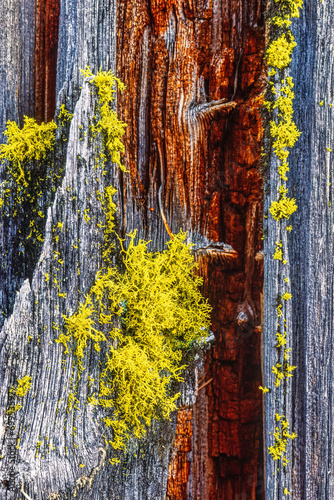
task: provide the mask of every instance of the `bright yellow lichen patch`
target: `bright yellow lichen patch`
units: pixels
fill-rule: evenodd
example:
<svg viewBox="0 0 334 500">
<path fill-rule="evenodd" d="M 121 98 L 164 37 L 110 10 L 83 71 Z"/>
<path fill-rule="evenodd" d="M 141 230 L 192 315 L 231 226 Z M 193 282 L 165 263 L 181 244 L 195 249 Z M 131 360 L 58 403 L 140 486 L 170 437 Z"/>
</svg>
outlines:
<svg viewBox="0 0 334 500">
<path fill-rule="evenodd" d="M 290 150 L 294 146 L 301 134 L 293 120 L 293 101 L 295 96 L 293 90 L 294 85 L 291 77 L 286 77 L 286 69 L 291 62 L 292 53 L 296 43 L 290 30 L 291 18 L 299 17 L 299 11 L 303 5 L 303 0 L 275 0 L 269 4 L 272 16 L 269 22 L 271 41 L 266 52 L 266 60 L 269 66 L 269 76 L 268 97 L 263 104 L 270 117 L 269 126 L 269 133 L 272 140 L 264 155 L 269 158 L 273 152 L 278 160 L 278 199 L 271 201 L 269 211 L 274 220 L 279 223 L 279 234 L 283 234 L 284 226 L 287 232 L 292 231 L 292 225 L 285 227 L 284 220 L 288 219 L 297 210 L 296 199 L 288 197 L 288 191 L 286 184 L 289 167 L 288 159 Z M 292 297 L 291 293 L 287 291 L 277 297 L 277 329 L 276 336 L 277 362 L 272 368 L 272 372 L 275 378 L 274 389 L 291 377 L 296 367 L 289 363 L 291 348 L 287 348 L 287 323 L 283 315 L 283 309 Z M 288 429 L 289 425 L 286 416 L 276 413 L 276 419 L 279 424 L 275 429 L 275 444 L 267 449 L 274 460 L 282 459 L 283 466 L 287 465 L 288 461 L 285 455 L 286 451 L 287 440 L 297 437 L 295 433 L 289 434 Z M 278 240 L 273 255 L 273 259 L 281 261 L 283 265 L 287 264 L 287 251 L 283 247 L 282 240 Z M 278 280 L 284 291 L 289 282 L 284 270 L 279 265 L 279 273 Z M 285 487 L 283 491 L 285 495 L 290 494 Z M 282 331 L 281 320 L 284 326 Z"/>
<path fill-rule="evenodd" d="M 279 4 L 279 6 L 284 14 L 289 18 L 290 17 L 296 18 L 300 16 L 299 11 L 303 6 L 303 0 L 275 0 L 275 3 Z"/>
<path fill-rule="evenodd" d="M 105 212 L 106 218 L 106 224 L 104 227 L 104 249 L 102 257 L 106 262 L 110 257 L 111 252 L 115 246 L 113 242 L 114 231 L 115 225 L 114 219 L 114 215 L 117 209 L 116 205 L 112 198 L 118 191 L 112 186 L 107 186 L 104 191 L 103 207 Z"/>
<path fill-rule="evenodd" d="M 294 433 L 289 433 L 288 430 L 290 425 L 285 416 L 283 415 L 275 414 L 276 420 L 280 424 L 275 428 L 274 439 L 275 437 L 275 442 L 274 446 L 269 447 L 268 449 L 274 460 L 283 459 L 283 466 L 286 466 L 289 462 L 285 457 L 287 442 L 288 439 L 295 439 L 298 435 Z"/>
<path fill-rule="evenodd" d="M 273 41 L 270 45 L 267 50 L 266 56 L 267 60 L 269 66 L 276 68 L 281 69 L 288 66 L 291 62 L 291 57 L 294 47 L 297 45 L 291 32 L 289 30 L 288 35 L 288 39 L 285 32 L 278 39 Z"/>
<path fill-rule="evenodd" d="M 22 397 L 30 390 L 31 386 L 31 376 L 26 375 L 26 376 L 21 379 L 17 379 L 18 385 L 15 391 L 17 396 Z"/>
<path fill-rule="evenodd" d="M 85 351 L 92 346 L 97 351 L 103 350 L 106 354 L 106 359 L 99 382 L 99 391 L 87 397 L 89 404 L 98 405 L 105 410 L 104 423 L 112 429 L 114 438 L 111 444 L 116 449 L 124 449 L 130 436 L 141 438 L 153 419 L 169 418 L 170 412 L 174 410 L 179 396 L 172 389 L 172 381 L 182 381 L 182 374 L 190 349 L 201 344 L 208 334 L 211 308 L 198 289 L 203 279 L 193 274 L 196 267 L 191 251 L 191 245 L 185 243 L 186 234 L 181 232 L 173 237 L 164 251 L 153 253 L 148 251 L 148 242 L 140 240 L 135 244 L 136 232 L 129 234 L 127 249 L 115 231 L 114 216 L 117 208 L 113 198 L 117 191 L 111 186 L 104 188 L 104 193 L 96 192 L 106 216 L 105 225 L 98 224 L 104 231 L 105 244 L 102 255 L 105 265 L 97 274 L 95 283 L 76 313 L 69 317 L 64 315 L 65 333 L 61 333 L 56 341 L 63 344 L 68 354 L 70 343 L 74 342 L 74 352 L 77 362 L 79 374 L 84 370 Z M 100 118 L 93 117 L 90 129 L 92 137 L 101 132 L 112 161 L 125 171 L 119 156 L 125 150 L 121 140 L 126 124 L 119 121 L 115 112 L 111 108 L 117 83 L 119 89 L 124 90 L 125 86 L 110 72 L 99 72 L 94 76 L 88 67 L 81 72 L 97 89 L 100 107 Z M 124 262 L 118 267 L 113 266 L 111 256 L 118 238 Z M 96 168 L 105 168 L 106 156 L 100 152 Z M 74 397 L 75 391 L 70 393 L 69 412 Z"/>
<path fill-rule="evenodd" d="M 111 160 L 119 166 L 121 170 L 126 171 L 126 167 L 121 162 L 120 156 L 125 150 L 124 145 L 121 140 L 126 128 L 127 124 L 118 119 L 116 112 L 110 107 L 114 99 L 114 95 L 116 91 L 116 83 L 120 91 L 124 91 L 126 87 L 118 78 L 114 76 L 110 69 L 108 72 L 100 71 L 94 76 L 88 66 L 84 70 L 80 70 L 83 76 L 97 88 L 100 106 L 100 118 L 96 126 L 91 126 L 93 136 L 97 132 L 102 132 L 105 140 L 105 145 L 111 157 Z"/>
<path fill-rule="evenodd" d="M 277 201 L 273 201 L 270 206 L 269 210 L 274 219 L 278 221 L 283 218 L 289 219 L 292 214 L 297 210 L 297 206 L 294 198 L 288 198 L 284 195 Z"/>
<path fill-rule="evenodd" d="M 69 121 L 73 118 L 73 114 L 71 113 L 66 109 L 64 104 L 62 104 L 59 109 L 59 113 L 58 117 L 61 122 L 62 127 L 63 126 Z"/>
<path fill-rule="evenodd" d="M 22 184 L 25 188 L 28 185 L 26 179 L 24 169 L 24 163 L 34 160 L 40 160 L 45 158 L 48 151 L 50 151 L 54 146 L 56 124 L 52 121 L 46 124 L 44 122 L 40 125 L 32 118 L 24 116 L 24 125 L 21 130 L 15 122 L 11 121 L 7 121 L 7 129 L 3 132 L 7 139 L 7 144 L 0 144 L 0 159 L 9 161 L 12 166 L 12 173 L 18 184 Z"/>
<path fill-rule="evenodd" d="M 277 124 L 273 120 L 271 123 L 271 135 L 275 140 L 273 144 L 275 154 L 279 159 L 283 161 L 287 158 L 288 154 L 287 147 L 292 148 L 295 144 L 301 134 L 293 121 L 289 119 L 286 121 L 282 121 Z"/>
<path fill-rule="evenodd" d="M 96 311 L 93 305 L 91 297 L 88 296 L 85 302 L 79 306 L 79 312 L 73 315 L 69 318 L 65 316 L 65 326 L 68 332 L 68 335 L 61 334 L 56 341 L 58 343 L 63 343 L 66 349 L 66 352 L 68 352 L 67 342 L 71 341 L 72 338 L 76 341 L 76 347 L 75 354 L 77 358 L 79 369 L 83 370 L 82 362 L 84 355 L 84 350 L 87 346 L 87 342 L 90 340 L 94 341 L 95 343 L 106 340 L 105 336 L 94 327 L 94 321 L 91 317 Z"/>
<path fill-rule="evenodd" d="M 104 341 L 108 346 L 108 356 L 100 383 L 100 393 L 94 401 L 108 410 L 109 415 L 103 421 L 114 430 L 114 440 L 111 444 L 117 449 L 123 448 L 131 434 L 138 438 L 144 435 L 147 427 L 153 418 L 168 418 L 171 411 L 176 408 L 175 402 L 179 395 L 170 393 L 171 380 L 181 380 L 181 373 L 186 366 L 182 364 L 183 352 L 195 343 L 201 342 L 207 335 L 211 308 L 201 295 L 198 288 L 202 281 L 201 277 L 193 277 L 193 270 L 196 266 L 190 251 L 190 246 L 184 243 L 186 235 L 180 232 L 167 245 L 167 249 L 160 253 L 152 253 L 147 250 L 148 243 L 140 240 L 135 246 L 135 232 L 130 235 L 130 241 L 127 251 L 122 245 L 124 273 L 112 266 L 98 273 L 96 281 L 85 303 L 81 305 L 78 313 L 64 320 L 69 335 L 61 335 L 58 340 L 66 345 L 73 338 L 76 344 L 75 353 L 82 371 L 84 351 L 90 338 L 95 346 Z M 121 320 L 121 327 L 115 329 L 114 322 L 117 317 Z M 106 326 L 109 333 L 104 336 Z"/>
<path fill-rule="evenodd" d="M 275 252 L 273 256 L 273 259 L 276 260 L 283 260 L 282 242 L 280 241 L 281 242 L 276 242 L 276 247 Z"/>
</svg>

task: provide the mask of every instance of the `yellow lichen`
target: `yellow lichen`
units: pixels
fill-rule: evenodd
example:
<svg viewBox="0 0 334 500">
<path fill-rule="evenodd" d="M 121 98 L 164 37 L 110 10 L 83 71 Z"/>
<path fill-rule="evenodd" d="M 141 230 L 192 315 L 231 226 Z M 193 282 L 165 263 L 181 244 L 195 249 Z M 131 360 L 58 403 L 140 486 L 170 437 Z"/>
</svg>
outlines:
<svg viewBox="0 0 334 500">
<path fill-rule="evenodd" d="M 277 221 L 283 218 L 289 219 L 292 214 L 297 210 L 297 206 L 294 198 L 289 198 L 284 195 L 277 201 L 272 201 L 270 206 L 269 211 L 275 220 Z"/>
<path fill-rule="evenodd" d="M 297 45 L 292 34 L 289 30 L 288 33 L 289 40 L 288 40 L 285 32 L 280 37 L 273 41 L 272 41 L 267 50 L 266 56 L 267 60 L 269 66 L 279 69 L 286 67 L 291 63 L 291 55 L 295 46 Z"/>
<path fill-rule="evenodd" d="M 287 342 L 286 336 L 286 332 L 285 331 L 282 335 L 280 332 L 277 332 L 276 335 L 277 342 L 276 347 L 279 348 L 285 346 Z"/>
<path fill-rule="evenodd" d="M 116 112 L 110 107 L 114 99 L 114 95 L 116 91 L 116 83 L 119 90 L 123 91 L 126 87 L 118 78 L 114 76 L 110 69 L 108 72 L 100 71 L 95 76 L 91 71 L 88 65 L 84 70 L 80 70 L 82 74 L 88 81 L 96 86 L 98 92 L 100 107 L 100 113 L 101 117 L 95 127 L 93 125 L 94 133 L 102 131 L 105 141 L 105 145 L 109 152 L 112 161 L 119 166 L 121 170 L 126 171 L 126 167 L 121 162 L 121 154 L 125 149 L 121 139 L 125 131 L 127 124 L 118 119 Z"/>
<path fill-rule="evenodd" d="M 283 258 L 282 241 L 278 242 L 276 242 L 276 246 L 274 256 L 273 254 L 273 259 L 276 260 L 283 260 Z"/>
<path fill-rule="evenodd" d="M 303 5 L 303 0 L 275 0 L 275 3 L 278 3 L 283 12 L 288 14 L 288 16 L 295 18 L 299 17 L 299 9 L 302 9 Z"/>
<path fill-rule="evenodd" d="M 286 27 L 286 28 L 290 27 L 292 23 L 290 19 L 290 16 L 283 17 L 281 16 L 274 16 L 270 21 L 270 23 L 274 24 L 275 26 L 282 27 Z"/>
<path fill-rule="evenodd" d="M 94 321 L 91 317 L 96 311 L 92 302 L 92 298 L 88 296 L 85 302 L 79 306 L 79 312 L 71 316 L 70 318 L 65 316 L 65 326 L 68 332 L 68 335 L 62 334 L 56 340 L 57 343 L 62 343 L 65 347 L 68 353 L 68 349 L 67 342 L 71 341 L 73 337 L 76 343 L 76 348 L 75 352 L 78 362 L 79 369 L 83 370 L 82 362 L 84 355 L 84 350 L 86 349 L 88 340 L 92 340 L 96 343 L 97 342 L 106 340 L 105 336 L 94 327 Z"/>
<path fill-rule="evenodd" d="M 140 240 L 135 246 L 134 241 L 136 232 L 132 232 L 127 250 L 122 245 L 124 274 L 112 266 L 98 272 L 96 281 L 85 301 L 80 307 L 78 313 L 69 318 L 65 317 L 65 325 L 68 331 L 67 335 L 62 334 L 57 341 L 66 345 L 73 338 L 76 344 L 75 353 L 82 371 L 84 352 L 89 339 L 95 343 L 106 342 L 109 347 L 109 352 L 100 383 L 100 391 L 96 401 L 110 413 L 103 421 L 114 430 L 113 448 L 123 449 L 129 436 L 142 437 L 153 418 L 168 418 L 170 412 L 176 408 L 175 402 L 179 395 L 170 393 L 171 380 L 181 381 L 181 374 L 185 367 L 182 363 L 183 353 L 195 343 L 201 342 L 207 335 L 209 325 L 210 307 L 197 290 L 203 279 L 193 276 L 193 271 L 196 266 L 188 245 L 184 243 L 186 236 L 183 232 L 175 236 L 167 245 L 167 249 L 160 253 L 152 253 L 147 250 L 148 243 Z M 114 320 L 117 316 L 121 321 L 122 328 L 114 328 Z"/>
<path fill-rule="evenodd" d="M 271 125 L 270 131 L 271 135 L 275 140 L 273 144 L 274 151 L 276 155 L 280 160 L 284 161 L 288 158 L 289 153 L 286 148 L 292 148 L 295 144 L 301 134 L 296 125 L 289 117 L 286 121 L 281 121 L 277 124 L 273 120 L 270 125 Z"/>
<path fill-rule="evenodd" d="M 24 169 L 25 162 L 44 159 L 46 155 L 54 146 L 56 124 L 52 121 L 47 124 L 43 123 L 40 125 L 32 118 L 24 116 L 24 125 L 21 130 L 16 123 L 12 121 L 7 121 L 7 129 L 3 132 L 7 139 L 7 144 L 0 144 L 0 159 L 9 161 L 12 166 L 12 173 L 17 183 L 26 187 L 28 185 Z"/>
<path fill-rule="evenodd" d="M 287 432 L 290 425 L 285 416 L 284 415 L 280 415 L 276 413 L 275 417 L 277 422 L 279 422 L 279 426 L 276 427 L 274 435 L 275 441 L 275 445 L 268 447 L 269 454 L 273 457 L 274 461 L 284 457 L 286 452 L 286 448 L 288 439 L 292 440 L 296 438 L 298 434 Z"/>
<path fill-rule="evenodd" d="M 16 389 L 16 395 L 20 397 L 22 397 L 30 390 L 31 386 L 31 376 L 26 375 L 26 376 L 21 379 L 17 379 L 18 385 Z"/>
<path fill-rule="evenodd" d="M 64 126 L 66 122 L 70 121 L 72 119 L 73 115 L 73 114 L 69 112 L 66 108 L 64 104 L 62 104 L 59 109 L 59 113 L 58 117 L 61 122 L 61 125 Z"/>
<path fill-rule="evenodd" d="M 271 99 L 264 102 L 265 107 L 272 117 L 270 124 L 270 135 L 272 139 L 272 149 L 279 161 L 278 166 L 278 173 L 280 180 L 278 200 L 272 200 L 269 211 L 274 219 L 279 222 L 290 217 L 297 210 L 296 199 L 288 197 L 288 190 L 285 183 L 288 179 L 289 165 L 288 161 L 289 149 L 293 147 L 301 134 L 293 120 L 293 103 L 294 97 L 292 77 L 287 77 L 278 82 L 278 75 L 283 75 L 281 71 L 290 64 L 292 53 L 296 43 L 289 28 L 291 24 L 291 18 L 299 16 L 299 11 L 303 5 L 303 0 L 275 0 L 275 5 L 271 5 L 275 13 L 268 23 L 276 27 L 271 31 L 275 36 L 278 31 L 280 36 L 271 42 L 266 52 L 266 57 L 269 68 L 269 81 L 268 94 Z M 284 318 L 284 330 L 282 334 L 279 323 L 276 336 L 279 361 L 271 368 L 275 378 L 275 387 L 279 386 L 282 380 L 292 377 L 292 372 L 297 368 L 288 363 L 291 349 L 286 348 L 287 340 L 286 321 Z M 288 461 L 285 455 L 286 451 L 287 439 L 293 439 L 297 436 L 288 432 L 289 425 L 285 416 L 276 413 L 276 419 L 279 424 L 275 429 L 275 444 L 267 449 L 274 460 L 282 459 L 283 466 L 287 465 Z M 283 316 L 283 306 L 282 301 L 289 301 L 292 297 L 292 293 L 286 292 L 278 297 L 278 304 L 276 308 L 278 318 Z M 283 248 L 282 241 L 277 242 L 273 258 L 282 261 L 283 265 L 287 263 L 287 259 L 283 257 Z M 286 231 L 292 231 L 292 225 L 286 227 Z M 289 494 L 286 487 L 282 493 Z M 285 225 L 280 224 L 280 233 Z M 271 153 L 271 149 L 267 149 L 267 155 Z M 284 278 L 284 282 L 288 283 L 288 279 Z"/>
</svg>

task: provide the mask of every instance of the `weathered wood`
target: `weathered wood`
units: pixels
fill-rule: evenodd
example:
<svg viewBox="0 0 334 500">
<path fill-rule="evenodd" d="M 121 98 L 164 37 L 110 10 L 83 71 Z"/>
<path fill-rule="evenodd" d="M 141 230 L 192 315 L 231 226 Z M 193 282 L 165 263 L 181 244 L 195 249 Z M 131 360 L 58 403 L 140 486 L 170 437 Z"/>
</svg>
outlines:
<svg viewBox="0 0 334 500">
<path fill-rule="evenodd" d="M 1 142 L 3 142 L 2 132 L 8 119 L 19 121 L 21 124 L 24 113 L 30 116 L 34 114 L 34 86 L 33 75 L 35 24 L 35 0 L 24 0 L 20 2 L 15 2 L 12 0 L 3 0 L 0 6 L 0 18 L 2 22 L 2 28 L 0 34 L 0 61 L 1 81 L 0 104 L 0 120 Z"/>
<path fill-rule="evenodd" d="M 32 375 L 33 385 L 13 419 L 15 438 L 21 437 L 12 469 L 9 461 L 10 435 L 0 435 L 6 459 L 0 462 L 1 478 L 13 470 L 16 474 L 14 493 L 0 488 L 0 498 L 19 500 L 23 481 L 25 494 L 33 498 L 160 500 L 198 499 L 261 498 L 261 415 L 260 330 L 262 274 L 262 264 L 255 256 L 261 249 L 261 212 L 262 184 L 258 170 L 262 131 L 258 100 L 263 88 L 263 25 L 260 1 L 232 0 L 159 2 L 60 0 L 58 55 L 56 71 L 54 55 L 57 40 L 48 41 L 57 24 L 57 1 L 39 2 L 29 5 L 37 22 L 33 38 L 35 46 L 26 43 L 14 59 L 15 69 L 12 74 L 6 57 L 3 70 L 15 80 L 8 86 L 0 82 L 4 116 L 20 120 L 25 113 L 49 120 L 55 95 L 58 110 L 62 103 L 74 114 L 66 144 L 57 147 L 54 162 L 56 170 L 65 165 L 64 176 L 54 196 L 51 192 L 45 207 L 45 242 L 36 256 L 30 276 L 22 265 L 14 281 L 11 276 L 16 253 L 11 231 L 1 235 L 13 250 L 11 256 L 2 255 L 6 266 L 6 320 L 0 334 L 1 422 L 5 425 L 10 404 L 9 386 L 24 375 Z M 204 283 L 203 290 L 213 306 L 212 328 L 216 342 L 187 374 L 180 401 L 181 413 L 170 422 L 155 422 L 142 443 L 133 443 L 119 466 L 108 463 L 115 454 L 103 437 L 107 433 L 97 422 L 100 416 L 84 403 L 93 390 L 87 382 L 88 371 L 81 376 L 77 395 L 80 410 L 66 410 L 72 376 L 76 377 L 72 354 L 64 357 L 63 348 L 55 343 L 63 315 L 75 312 L 80 301 L 90 288 L 101 263 L 102 230 L 95 224 L 104 220 L 103 209 L 93 195 L 110 181 L 118 190 L 117 228 L 121 236 L 138 227 L 139 238 L 151 239 L 150 250 L 162 250 L 169 238 L 161 214 L 161 207 L 173 232 L 188 230 L 188 239 L 196 244 L 194 251 Z M 95 112 L 96 100 L 78 71 L 88 63 L 93 71 L 112 68 L 127 86 L 127 91 L 118 97 L 118 113 L 127 124 L 123 162 L 131 172 L 124 174 L 108 163 L 107 177 L 94 167 L 100 142 L 89 142 L 89 119 Z M 26 9 L 23 18 L 8 23 L 8 51 L 17 33 L 23 34 L 29 17 Z M 89 355 L 90 376 L 98 380 L 100 355 L 92 349 Z M 37 67 L 23 68 L 24 84 L 19 83 L 19 70 L 24 50 Z M 26 95 L 32 88 L 31 104 L 16 102 L 16 92 Z M 58 221 L 64 224 L 57 242 L 53 235 Z M 33 86 L 29 79 L 34 70 L 38 78 Z M 8 13 L 18 4 L 8 0 Z M 43 54 L 49 54 L 45 68 L 44 82 Z M 90 223 L 82 215 L 89 208 Z M 14 223 L 16 234 L 24 222 Z"/>
<path fill-rule="evenodd" d="M 266 446 L 274 444 L 270 435 L 275 427 L 274 413 L 284 409 L 293 430 L 299 435 L 288 447 L 287 458 L 291 461 L 286 468 L 277 472 L 271 457 L 267 457 L 266 499 L 283 499 L 282 485 L 286 485 L 292 499 L 329 499 L 334 497 L 333 470 L 333 335 L 334 302 L 333 281 L 334 274 L 333 261 L 334 242 L 333 205 L 333 177 L 332 152 L 328 151 L 334 145 L 333 128 L 333 67 L 332 62 L 334 6 L 332 2 L 316 2 L 305 0 L 301 16 L 293 22 L 292 30 L 298 46 L 294 49 L 290 72 L 295 84 L 294 119 L 302 134 L 291 153 L 288 188 L 290 195 L 296 199 L 298 209 L 290 219 L 293 229 L 287 240 L 289 266 L 288 273 L 292 296 L 286 310 L 288 346 L 292 348 L 291 364 L 298 366 L 292 379 L 279 391 L 266 395 Z M 265 305 L 264 360 L 265 384 L 272 388 L 271 366 L 276 363 L 274 344 L 277 319 L 275 305 L 277 294 L 285 291 L 278 285 L 277 272 L 277 262 L 271 259 L 278 236 L 276 224 L 268 217 L 268 237 L 265 241 Z M 275 171 L 276 167 L 273 163 L 270 170 L 270 193 L 267 201 L 276 198 L 277 180 Z"/>
</svg>

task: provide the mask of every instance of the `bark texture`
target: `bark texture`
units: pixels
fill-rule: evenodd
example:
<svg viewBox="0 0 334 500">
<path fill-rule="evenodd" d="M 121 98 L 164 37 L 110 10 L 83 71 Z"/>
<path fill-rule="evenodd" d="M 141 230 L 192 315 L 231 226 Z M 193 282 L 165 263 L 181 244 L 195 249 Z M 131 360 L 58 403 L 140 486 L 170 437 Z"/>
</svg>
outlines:
<svg viewBox="0 0 334 500">
<path fill-rule="evenodd" d="M 333 279 L 334 275 L 333 262 L 334 229 L 333 220 L 333 166 L 331 149 L 334 143 L 333 128 L 333 69 L 332 63 L 334 3 L 318 3 L 306 0 L 300 18 L 293 22 L 293 32 L 298 46 L 294 50 L 290 72 L 295 84 L 294 119 L 302 134 L 291 153 L 288 189 L 290 195 L 296 199 L 298 209 L 287 224 L 292 224 L 293 229 L 284 244 L 288 251 L 288 272 L 292 298 L 287 307 L 286 313 L 288 336 L 288 347 L 292 348 L 291 364 L 298 365 L 293 377 L 277 394 L 273 391 L 265 396 L 266 406 L 266 425 L 267 447 L 274 443 L 270 435 L 275 427 L 274 412 L 286 412 L 291 429 L 299 435 L 289 446 L 287 456 L 291 461 L 286 468 L 280 467 L 278 472 L 271 457 L 267 456 L 266 473 L 266 499 L 284 499 L 282 484 L 290 491 L 289 499 L 329 499 L 334 497 L 333 468 L 333 311 L 334 296 Z M 277 295 L 285 292 L 278 282 L 278 263 L 272 259 L 276 241 L 280 238 L 276 223 L 268 216 L 268 237 L 265 241 L 265 308 L 264 361 L 265 385 L 272 387 L 271 367 L 277 362 L 274 345 L 277 320 L 275 307 Z M 265 203 L 277 197 L 277 167 L 273 161 L 270 171 L 270 194 Z"/>
<path fill-rule="evenodd" d="M 1 446 L 2 450 L 0 499 L 19 500 L 21 484 L 32 498 L 157 500 L 262 498 L 262 433 L 261 420 L 260 367 L 262 260 L 255 256 L 261 249 L 262 209 L 262 185 L 258 170 L 262 131 L 258 99 L 263 90 L 262 61 L 264 44 L 261 0 L 148 2 L 65 0 L 28 3 L 7 0 L 0 7 L 8 17 L 2 71 L 7 77 L 0 82 L 2 131 L 7 118 L 22 121 L 23 114 L 33 115 L 39 120 L 48 120 L 62 103 L 74 114 L 65 143 L 59 133 L 52 166 L 61 176 L 54 192 L 48 193 L 43 202 L 45 221 L 45 243 L 18 256 L 28 215 L 14 220 L 3 212 L 2 239 L 2 307 L 6 319 L 0 334 L 0 366 Z M 104 429 L 99 424 L 100 415 L 84 403 L 95 388 L 88 385 L 88 375 L 98 380 L 100 355 L 92 350 L 85 361 L 89 366 L 78 383 L 77 405 L 69 405 L 72 379 L 76 379 L 72 353 L 64 357 L 63 348 L 54 342 L 61 332 L 62 314 L 72 314 L 90 288 L 101 263 L 103 234 L 96 222 L 104 223 L 105 214 L 94 194 L 110 182 L 117 188 L 118 230 L 122 236 L 137 227 L 140 238 L 151 239 L 150 250 L 162 250 L 168 238 L 164 216 L 172 231 L 187 230 L 204 281 L 203 290 L 213 307 L 212 326 L 215 342 L 188 372 L 182 390 L 180 413 L 169 422 L 156 422 L 141 443 L 132 442 L 120 465 L 111 465 L 108 460 L 114 456 Z M 127 91 L 118 98 L 118 112 L 127 124 L 123 162 L 131 172 L 125 175 L 109 164 L 107 177 L 94 167 L 100 143 L 89 141 L 89 118 L 95 113 L 96 101 L 78 71 L 88 63 L 93 71 L 112 68 L 127 86 Z M 12 400 L 8 389 L 24 375 L 32 375 L 32 388 L 23 400 Z M 23 407 L 8 416 L 7 409 L 21 403 Z M 29 37 L 25 37 L 28 24 L 33 27 Z M 58 46 L 57 67 L 54 54 Z M 83 215 L 88 209 L 90 221 Z"/>
<path fill-rule="evenodd" d="M 167 492 L 167 499 L 204 498 L 256 498 L 256 484 L 261 495 L 261 443 L 260 348 L 260 329 L 253 328 L 260 323 L 261 260 L 255 262 L 255 253 L 261 249 L 262 187 L 258 170 L 261 136 L 258 97 L 263 89 L 261 75 L 264 40 L 261 24 L 261 4 L 256 2 L 162 2 L 138 3 L 129 1 L 120 4 L 118 19 L 117 75 L 129 86 L 118 102 L 122 119 L 127 122 L 125 162 L 130 168 L 130 179 L 124 182 L 124 227 L 138 226 L 159 248 L 167 236 L 157 205 L 158 191 L 162 191 L 162 208 L 173 231 L 189 230 L 191 240 L 197 243 L 197 256 L 204 279 L 204 290 L 214 308 L 212 316 L 216 345 L 206 360 L 204 370 L 199 374 L 200 386 L 209 382 L 199 393 L 192 413 L 185 409 L 179 415 L 174 457 L 170 470 Z M 218 244 L 209 246 L 210 240 Z"/>
</svg>

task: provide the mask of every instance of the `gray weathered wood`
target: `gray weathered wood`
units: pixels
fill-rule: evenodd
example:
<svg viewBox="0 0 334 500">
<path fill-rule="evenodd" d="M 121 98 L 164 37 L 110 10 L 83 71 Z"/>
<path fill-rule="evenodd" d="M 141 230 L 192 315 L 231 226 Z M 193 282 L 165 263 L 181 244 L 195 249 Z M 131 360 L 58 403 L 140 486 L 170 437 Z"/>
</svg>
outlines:
<svg viewBox="0 0 334 500">
<path fill-rule="evenodd" d="M 288 257 L 289 262 L 286 271 L 291 287 L 292 299 L 288 303 L 284 316 L 287 320 L 288 346 L 292 348 L 291 364 L 297 365 L 293 378 L 275 392 L 265 395 L 266 407 L 266 427 L 267 447 L 273 444 L 272 434 L 275 426 L 274 413 L 285 411 L 291 429 L 299 435 L 288 447 L 287 459 L 291 460 L 284 473 L 282 466 L 273 476 L 274 466 L 272 458 L 267 454 L 266 499 L 286 499 L 282 494 L 285 485 L 290 492 L 289 498 L 313 500 L 317 499 L 326 500 L 334 497 L 333 468 L 333 361 L 334 281 L 333 154 L 326 149 L 334 149 L 333 109 L 329 104 L 334 104 L 332 63 L 334 34 L 333 30 L 334 2 L 317 2 L 305 0 L 301 17 L 293 22 L 293 33 L 298 44 L 294 51 L 290 73 L 295 83 L 294 119 L 302 134 L 290 156 L 289 189 L 289 195 L 295 198 L 298 208 L 289 221 L 293 227 L 292 234 L 287 233 Z M 264 359 L 265 385 L 273 387 L 272 365 L 277 361 L 275 352 L 276 314 L 275 304 L 276 296 L 285 292 L 277 277 L 278 263 L 271 258 L 278 238 L 277 224 L 268 216 L 268 237 L 265 242 L 265 310 Z M 268 209 L 269 201 L 276 198 L 277 183 L 276 166 L 273 160 L 270 171 L 270 193 L 266 201 Z"/>
</svg>

